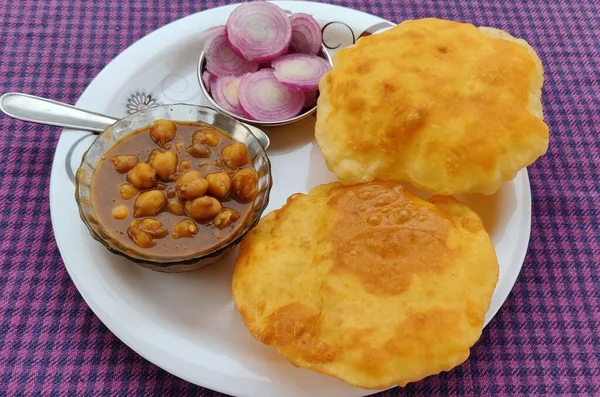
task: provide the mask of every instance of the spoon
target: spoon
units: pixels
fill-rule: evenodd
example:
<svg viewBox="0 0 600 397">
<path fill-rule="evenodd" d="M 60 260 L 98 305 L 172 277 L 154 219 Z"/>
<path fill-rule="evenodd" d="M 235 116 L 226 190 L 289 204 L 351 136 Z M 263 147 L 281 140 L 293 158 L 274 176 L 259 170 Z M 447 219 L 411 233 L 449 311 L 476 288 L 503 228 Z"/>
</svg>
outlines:
<svg viewBox="0 0 600 397">
<path fill-rule="evenodd" d="M 44 98 L 21 93 L 8 92 L 0 96 L 0 111 L 10 117 L 23 121 L 35 123 L 89 131 L 97 134 L 102 132 L 109 126 L 118 121 L 119 119 L 100 113 L 82 109 L 74 106 Z M 265 149 L 269 146 L 270 142 L 269 138 L 263 131 L 256 127 L 243 123 L 242 124 L 250 130 L 260 142 Z"/>
</svg>

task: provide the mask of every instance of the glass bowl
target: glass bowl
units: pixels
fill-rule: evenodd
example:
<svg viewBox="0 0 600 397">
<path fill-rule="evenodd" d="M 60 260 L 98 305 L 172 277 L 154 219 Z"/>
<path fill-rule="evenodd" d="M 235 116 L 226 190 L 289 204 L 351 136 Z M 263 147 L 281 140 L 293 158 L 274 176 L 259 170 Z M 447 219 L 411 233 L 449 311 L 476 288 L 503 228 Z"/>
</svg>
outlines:
<svg viewBox="0 0 600 397">
<path fill-rule="evenodd" d="M 211 104 L 213 106 L 221 112 L 245 123 L 261 127 L 277 126 L 290 124 L 302 120 L 315 112 L 317 108 L 316 105 L 294 117 L 286 119 L 274 121 L 259 121 L 245 118 L 237 115 L 223 108 L 218 104 L 214 100 L 207 89 L 202 79 L 202 74 L 205 69 L 205 53 L 202 51 L 199 58 L 197 68 L 196 66 L 197 77 L 202 93 Z M 328 62 L 333 67 L 333 61 L 324 44 L 321 44 L 321 51 L 317 54 Z"/>
<path fill-rule="evenodd" d="M 184 104 L 171 104 L 146 109 L 125 117 L 105 129 L 95 140 L 83 156 L 81 164 L 77 171 L 76 182 L 76 198 L 81 218 L 89 230 L 92 237 L 104 245 L 110 252 L 123 256 L 140 265 L 153 270 L 164 272 L 182 272 L 196 270 L 215 262 L 230 252 L 258 222 L 267 206 L 272 185 L 271 165 L 264 148 L 259 141 L 245 125 L 230 117 L 207 107 Z M 241 224 L 229 238 L 210 249 L 183 257 L 174 257 L 164 258 L 148 256 L 123 245 L 109 234 L 98 220 L 91 202 L 91 186 L 94 173 L 101 159 L 112 146 L 121 139 L 149 125 L 157 119 L 167 119 L 186 122 L 202 122 L 216 127 L 230 134 L 232 138 L 246 145 L 251 163 L 258 174 L 258 193 L 249 212 Z"/>
</svg>

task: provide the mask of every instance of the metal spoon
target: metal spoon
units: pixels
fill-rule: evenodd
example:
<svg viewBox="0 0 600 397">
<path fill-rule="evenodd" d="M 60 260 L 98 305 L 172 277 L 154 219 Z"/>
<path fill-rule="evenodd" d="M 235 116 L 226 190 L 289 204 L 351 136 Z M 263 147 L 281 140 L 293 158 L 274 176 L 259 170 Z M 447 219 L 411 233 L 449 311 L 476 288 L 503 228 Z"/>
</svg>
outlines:
<svg viewBox="0 0 600 397">
<path fill-rule="evenodd" d="M 0 111 L 10 117 L 24 121 L 35 123 L 89 131 L 96 133 L 100 133 L 120 119 L 100 113 L 82 109 L 63 103 L 44 98 L 21 93 L 8 92 L 0 96 Z M 270 142 L 269 138 L 263 131 L 256 127 L 243 123 L 256 137 L 265 149 L 269 146 Z"/>
</svg>

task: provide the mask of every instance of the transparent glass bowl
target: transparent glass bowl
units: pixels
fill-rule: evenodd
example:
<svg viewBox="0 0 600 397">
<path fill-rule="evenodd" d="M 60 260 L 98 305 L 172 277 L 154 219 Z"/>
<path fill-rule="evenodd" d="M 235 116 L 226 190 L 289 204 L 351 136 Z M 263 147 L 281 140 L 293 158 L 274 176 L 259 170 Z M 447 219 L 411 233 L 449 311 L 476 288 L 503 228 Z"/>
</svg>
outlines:
<svg viewBox="0 0 600 397">
<path fill-rule="evenodd" d="M 101 243 L 111 252 L 123 256 L 140 265 L 153 270 L 165 272 L 180 272 L 196 270 L 215 262 L 231 251 L 259 221 L 268 203 L 272 184 L 271 165 L 264 148 L 259 141 L 245 125 L 228 116 L 207 107 L 184 104 L 171 104 L 145 109 L 119 120 L 101 133 L 84 154 L 76 178 L 76 199 L 82 220 L 89 230 L 92 237 Z M 243 224 L 227 239 L 210 249 L 183 257 L 165 258 L 145 255 L 142 250 L 132 250 L 113 238 L 98 220 L 91 202 L 91 185 L 95 170 L 105 153 L 119 140 L 142 128 L 147 126 L 157 119 L 171 119 L 175 121 L 202 122 L 216 127 L 228 133 L 236 140 L 247 146 L 250 160 L 258 175 L 258 193 L 247 216 L 242 220 Z"/>
</svg>

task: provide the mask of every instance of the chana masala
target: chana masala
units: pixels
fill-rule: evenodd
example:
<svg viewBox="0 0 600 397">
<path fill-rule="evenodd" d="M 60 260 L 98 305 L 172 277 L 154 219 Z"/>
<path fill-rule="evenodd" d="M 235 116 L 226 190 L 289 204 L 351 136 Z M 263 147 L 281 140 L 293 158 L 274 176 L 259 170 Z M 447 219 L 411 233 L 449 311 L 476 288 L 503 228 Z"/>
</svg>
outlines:
<svg viewBox="0 0 600 397">
<path fill-rule="evenodd" d="M 189 123 L 166 120 L 157 120 L 153 124 L 126 137 L 115 144 L 101 160 L 94 174 L 91 187 L 92 205 L 99 221 L 110 235 L 124 246 L 149 256 L 160 257 L 179 257 L 207 251 L 218 246 L 241 226 L 257 194 L 258 177 L 249 160 L 247 147 L 216 127 L 201 123 Z"/>
</svg>

